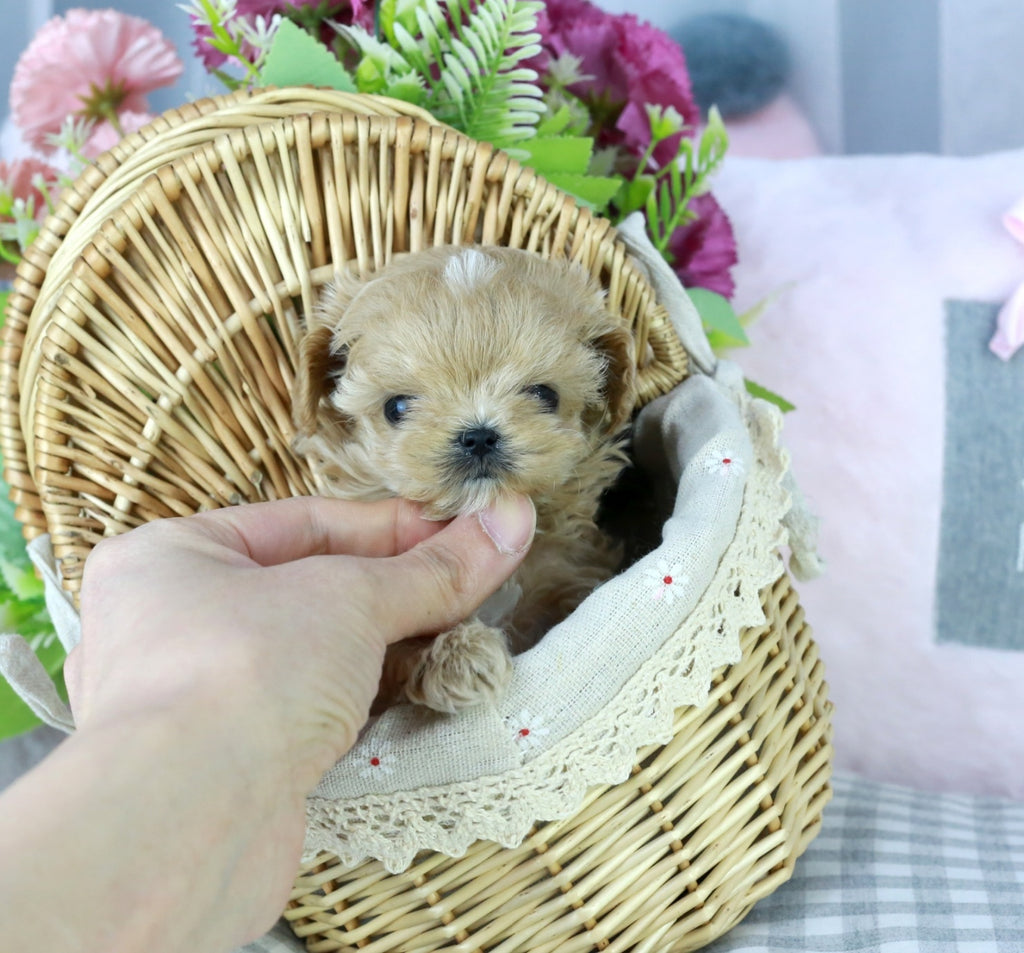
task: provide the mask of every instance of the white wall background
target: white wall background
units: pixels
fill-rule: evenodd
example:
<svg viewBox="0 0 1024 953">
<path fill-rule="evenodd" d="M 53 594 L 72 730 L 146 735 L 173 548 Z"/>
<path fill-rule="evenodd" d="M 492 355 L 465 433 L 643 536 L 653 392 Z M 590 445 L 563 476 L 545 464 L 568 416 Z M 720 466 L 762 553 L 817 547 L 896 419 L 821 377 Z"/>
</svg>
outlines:
<svg viewBox="0 0 1024 953">
<path fill-rule="evenodd" d="M 773 25 L 790 46 L 794 64 L 791 93 L 807 113 L 827 151 L 856 153 L 922 151 L 964 155 L 1024 146 L 1024 2 L 1020 0 L 670 0 L 598 0 L 608 10 L 633 12 L 670 32 L 687 17 L 699 12 L 730 11 L 747 13 Z M 151 97 L 155 109 L 169 108 L 190 96 L 215 91 L 191 52 L 187 16 L 170 0 L 0 0 L 0 88 L 7 89 L 14 63 L 36 28 L 49 16 L 72 7 L 114 7 L 150 19 L 177 43 L 188 68 L 180 84 Z"/>
<path fill-rule="evenodd" d="M 1018 0 L 672 0 L 601 0 L 601 5 L 617 12 L 631 12 L 669 31 L 693 14 L 725 11 L 745 13 L 774 26 L 790 46 L 794 68 L 790 92 L 808 114 L 827 151 L 856 153 L 921 151 L 965 155 L 1024 146 L 1024 4 Z"/>
<path fill-rule="evenodd" d="M 942 129 L 942 149 L 953 154 L 969 154 L 1024 144 L 1024 4 L 1018 0 L 946 0 L 942 4 L 940 60 L 942 64 L 941 102 L 944 121 Z"/>
</svg>

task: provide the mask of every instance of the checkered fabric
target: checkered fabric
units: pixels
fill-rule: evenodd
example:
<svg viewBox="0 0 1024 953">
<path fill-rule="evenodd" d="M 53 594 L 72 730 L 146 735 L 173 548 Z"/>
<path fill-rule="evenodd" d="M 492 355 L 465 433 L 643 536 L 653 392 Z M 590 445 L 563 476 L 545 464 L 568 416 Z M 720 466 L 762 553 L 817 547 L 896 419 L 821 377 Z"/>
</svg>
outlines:
<svg viewBox="0 0 1024 953">
<path fill-rule="evenodd" d="M 1024 803 L 919 792 L 842 776 L 834 781 L 835 797 L 826 810 L 822 831 L 797 863 L 792 880 L 758 904 L 741 924 L 707 948 L 706 953 L 938 953 L 1024 953 Z M 301 953 L 305 947 L 282 925 L 243 953 Z"/>
<path fill-rule="evenodd" d="M 835 781 L 835 799 L 826 809 L 822 831 L 797 863 L 791 881 L 760 903 L 736 929 L 707 948 L 707 953 L 777 953 L 781 951 L 919 953 L 1024 953 L 1024 803 L 920 792 L 841 777 Z"/>
</svg>

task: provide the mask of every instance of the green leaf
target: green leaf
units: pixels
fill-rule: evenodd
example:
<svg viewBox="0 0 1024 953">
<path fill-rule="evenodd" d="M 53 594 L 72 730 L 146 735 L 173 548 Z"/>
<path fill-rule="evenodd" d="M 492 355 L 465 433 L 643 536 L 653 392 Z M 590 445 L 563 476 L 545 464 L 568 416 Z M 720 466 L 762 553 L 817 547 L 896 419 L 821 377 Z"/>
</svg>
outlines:
<svg viewBox="0 0 1024 953">
<path fill-rule="evenodd" d="M 0 740 L 21 734 L 38 726 L 41 722 L 7 683 L 0 678 Z M 66 701 L 67 697 L 61 670 L 66 656 L 63 647 L 55 640 L 55 644 L 37 653 L 48 673 L 53 677 L 59 693 Z"/>
<path fill-rule="evenodd" d="M 715 332 L 726 341 L 725 346 L 749 346 L 749 339 L 731 304 L 721 295 L 704 288 L 688 288 L 687 293 L 698 312 L 706 329 Z"/>
<path fill-rule="evenodd" d="M 396 31 L 396 26 L 401 26 L 407 31 L 414 29 L 416 25 L 415 8 L 420 0 L 381 0 L 376 6 L 376 20 L 377 26 L 376 35 L 386 40 L 394 47 L 398 46 Z"/>
<path fill-rule="evenodd" d="M 38 579 L 27 553 L 20 526 L 14 515 L 15 507 L 9 498 L 9 487 L 0 477 L 0 631 L 16 632 L 30 639 L 46 669 L 52 676 L 60 673 L 65 655 L 63 648 L 55 635 L 45 607 L 42 582 Z M 38 720 L 4 680 L 0 679 L 0 739 L 17 735 L 38 725 Z"/>
<path fill-rule="evenodd" d="M 398 79 L 389 84 L 386 89 L 386 96 L 419 106 L 424 106 L 426 102 L 426 93 L 421 80 L 417 74 L 409 74 Z"/>
<path fill-rule="evenodd" d="M 0 327 L 3 327 L 6 316 L 6 308 L 10 293 L 10 290 L 0 291 Z"/>
<path fill-rule="evenodd" d="M 214 68 L 210 70 L 211 74 L 217 78 L 227 89 L 233 91 L 242 87 L 243 82 L 227 73 L 226 71 Z"/>
<path fill-rule="evenodd" d="M 673 106 L 664 107 L 656 104 L 646 104 L 645 108 L 648 116 L 652 141 L 659 143 L 683 131 L 685 124 L 683 118 Z"/>
<path fill-rule="evenodd" d="M 616 203 L 619 217 L 624 218 L 634 211 L 645 208 L 655 185 L 655 180 L 649 176 L 639 176 L 634 179 L 626 182 L 622 187 L 616 199 Z M 653 227 L 654 223 L 648 221 L 649 227 Z"/>
<path fill-rule="evenodd" d="M 620 179 L 608 177 L 600 177 L 568 173 L 553 173 L 545 176 L 549 182 L 572 196 L 583 205 L 599 212 L 603 210 L 620 189 L 622 184 Z"/>
<path fill-rule="evenodd" d="M 548 113 L 537 126 L 537 138 L 543 138 L 554 137 L 562 135 L 573 120 L 573 114 L 568 105 L 563 104 L 553 112 Z"/>
<path fill-rule="evenodd" d="M 22 601 L 36 599 L 42 600 L 43 595 L 43 584 L 36 574 L 33 566 L 27 560 L 22 565 L 6 559 L 0 559 L 0 574 L 5 585 L 10 590 L 15 600 Z"/>
<path fill-rule="evenodd" d="M 260 73 L 260 84 L 268 86 L 280 86 L 311 85 L 331 88 L 343 92 L 357 92 L 356 84 L 350 74 L 327 48 L 291 21 L 284 19 L 277 30 Z"/>
<path fill-rule="evenodd" d="M 795 410 L 795 406 L 787 400 L 776 393 L 746 378 L 745 383 L 747 392 L 755 397 L 763 399 L 773 404 L 778 407 L 785 413 Z"/>
<path fill-rule="evenodd" d="M 40 725 L 40 721 L 14 691 L 6 681 L 0 679 L 0 740 L 17 736 L 26 732 Z"/>
<path fill-rule="evenodd" d="M 705 128 L 700 137 L 698 160 L 700 166 L 708 170 L 708 174 L 713 174 L 725 158 L 728 146 L 728 134 L 720 113 L 717 107 L 712 106 L 709 111 Z"/>
<path fill-rule="evenodd" d="M 5 481 L 0 477 L 0 560 L 25 565 L 30 564 L 25 548 L 25 543 L 20 526 L 14 515 L 15 507 L 8 495 L 10 490 Z"/>
<path fill-rule="evenodd" d="M 586 174 L 591 158 L 594 142 L 592 138 L 568 136 L 544 136 L 531 139 L 519 147 L 528 155 L 527 163 L 532 167 L 546 176 L 555 173 L 570 173 L 582 175 Z"/>
<path fill-rule="evenodd" d="M 416 70 L 428 85 L 433 85 L 433 78 L 430 65 L 431 61 L 427 57 L 412 33 L 413 26 L 407 27 L 403 22 L 395 22 L 394 27 L 395 38 L 392 44 L 395 48 L 409 64 L 412 68 Z M 421 11 L 418 5 L 414 11 L 414 16 L 418 18 Z"/>
<path fill-rule="evenodd" d="M 705 328 L 706 337 L 713 352 L 717 354 L 742 345 L 730 336 L 721 332 Z"/>
<path fill-rule="evenodd" d="M 380 66 L 372 58 L 364 56 L 357 66 L 355 75 L 356 83 L 360 92 L 372 94 L 380 93 L 387 87 L 387 80 Z"/>
</svg>

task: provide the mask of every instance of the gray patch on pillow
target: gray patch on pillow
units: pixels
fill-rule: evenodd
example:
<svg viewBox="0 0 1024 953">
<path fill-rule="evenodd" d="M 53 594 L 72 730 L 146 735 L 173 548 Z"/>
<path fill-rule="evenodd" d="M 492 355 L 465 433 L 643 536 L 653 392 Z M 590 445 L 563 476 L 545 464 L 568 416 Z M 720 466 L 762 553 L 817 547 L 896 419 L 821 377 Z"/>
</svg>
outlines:
<svg viewBox="0 0 1024 953">
<path fill-rule="evenodd" d="M 946 301 L 946 404 L 943 491 L 936 599 L 937 641 L 998 649 L 1024 651 L 1024 353 L 1005 363 L 987 349 L 999 307 L 988 302 Z"/>
</svg>

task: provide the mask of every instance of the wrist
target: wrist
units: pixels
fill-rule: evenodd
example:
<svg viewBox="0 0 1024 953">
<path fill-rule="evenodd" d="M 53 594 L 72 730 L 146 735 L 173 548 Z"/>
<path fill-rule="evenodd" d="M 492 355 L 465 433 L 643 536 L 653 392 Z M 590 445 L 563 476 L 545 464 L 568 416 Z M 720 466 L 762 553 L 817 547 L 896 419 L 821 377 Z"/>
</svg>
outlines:
<svg viewBox="0 0 1024 953">
<path fill-rule="evenodd" d="M 6 846 L 0 883 L 0 949 L 20 949 L 18 929 L 31 930 L 33 947 L 75 950 L 216 950 L 235 946 L 265 930 L 283 908 L 301 850 L 303 806 L 258 765 L 247 763 L 241 748 L 226 743 L 215 726 L 203 724 L 198 712 L 153 710 L 130 718 L 86 724 L 48 759 L 5 794 L 0 820 L 0 839 Z M 56 880 L 68 884 L 58 892 L 69 899 L 59 918 L 40 907 L 37 884 Z M 41 941 L 38 930 L 48 922 L 55 933 Z M 4 822 L 3 817 L 19 819 L 19 825 Z"/>
</svg>

